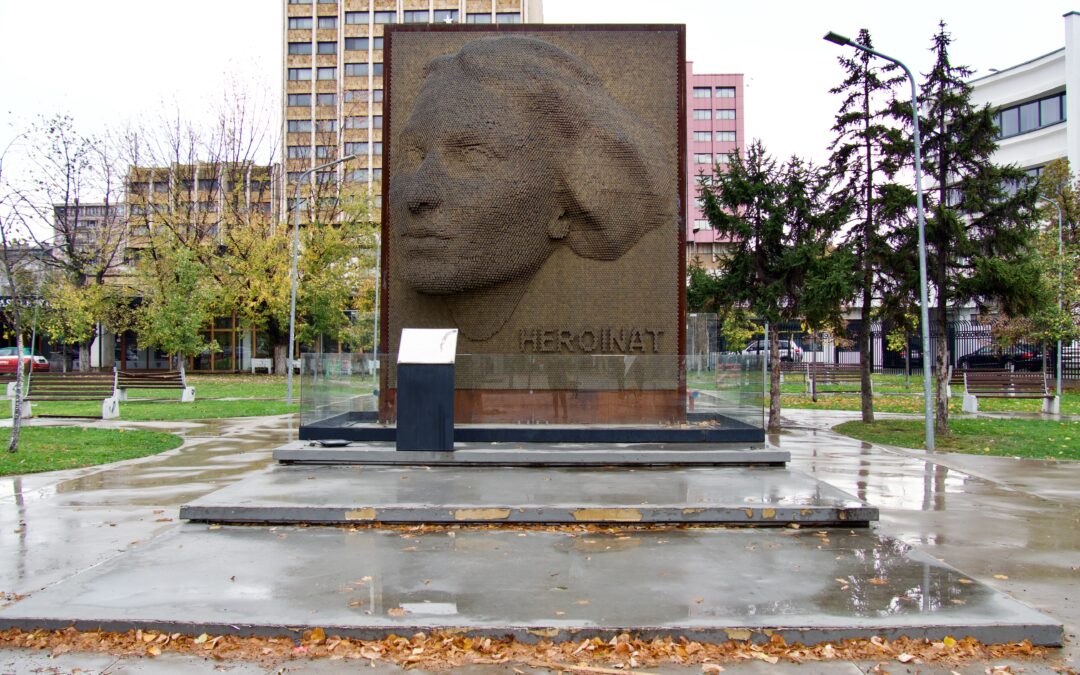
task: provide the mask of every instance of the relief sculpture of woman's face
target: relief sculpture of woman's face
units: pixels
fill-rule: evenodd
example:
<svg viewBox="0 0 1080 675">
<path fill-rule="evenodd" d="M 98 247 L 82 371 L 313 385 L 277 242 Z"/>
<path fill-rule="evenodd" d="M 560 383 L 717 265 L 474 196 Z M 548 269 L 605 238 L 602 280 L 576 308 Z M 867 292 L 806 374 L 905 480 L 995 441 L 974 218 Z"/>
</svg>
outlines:
<svg viewBox="0 0 1080 675">
<path fill-rule="evenodd" d="M 389 195 L 404 278 L 409 287 L 423 294 L 446 295 L 485 288 L 533 275 L 559 243 L 549 233 L 551 223 L 559 218 L 556 178 L 552 169 L 553 139 L 543 138 L 543 125 L 536 122 L 537 113 L 523 101 L 517 102 L 466 78 L 434 73 L 425 83 L 397 142 Z"/>
</svg>

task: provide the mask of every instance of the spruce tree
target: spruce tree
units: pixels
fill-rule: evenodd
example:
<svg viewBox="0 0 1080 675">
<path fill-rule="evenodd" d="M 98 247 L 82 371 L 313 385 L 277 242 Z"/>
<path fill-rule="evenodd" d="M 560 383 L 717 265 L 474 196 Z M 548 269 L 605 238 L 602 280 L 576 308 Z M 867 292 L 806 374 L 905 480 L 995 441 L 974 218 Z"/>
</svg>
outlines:
<svg viewBox="0 0 1080 675">
<path fill-rule="evenodd" d="M 719 236 L 732 240 L 731 254 L 722 259 L 715 283 L 711 288 L 717 306 L 743 309 L 772 324 L 803 318 L 815 326 L 838 322 L 840 305 L 852 295 L 852 259 L 846 250 L 831 251 L 830 241 L 849 214 L 841 209 L 831 208 L 827 198 L 828 175 L 795 157 L 781 165 L 767 153 L 759 141 L 749 146 L 745 159 L 734 154 L 726 172 L 718 170 L 711 184 L 703 180 L 700 191 L 704 213 Z M 779 341 L 777 331 L 769 331 L 770 389 L 768 431 L 779 432 L 780 400 Z"/>
<path fill-rule="evenodd" d="M 892 181 L 906 159 L 897 147 L 902 143 L 893 115 L 894 88 L 905 80 L 897 65 L 874 58 L 870 53 L 859 50 L 850 55 L 842 55 L 838 59 L 845 72 L 844 80 L 829 92 L 843 97 L 833 128 L 835 137 L 831 145 L 829 166 L 837 186 L 835 198 L 847 203 L 855 211 L 843 243 L 855 252 L 861 301 L 859 347 L 861 379 L 861 410 L 863 423 L 873 423 L 874 419 L 871 379 L 871 323 L 874 297 L 881 297 L 881 277 L 888 272 L 881 266 L 886 254 L 886 242 L 880 230 L 898 213 L 897 198 L 906 204 L 907 195 L 894 189 Z M 859 31 L 858 43 L 872 48 L 870 33 L 865 28 Z"/>
<path fill-rule="evenodd" d="M 932 301 L 930 324 L 935 340 L 935 425 L 938 434 L 948 435 L 948 404 L 947 389 L 950 361 L 947 342 L 948 311 L 974 301 L 984 311 L 992 306 L 1008 314 L 1024 314 L 1034 309 L 1040 298 L 1039 266 L 1033 258 L 1037 191 L 1025 173 L 1012 166 L 998 166 L 991 159 L 997 147 L 997 129 L 988 105 L 977 109 L 970 101 L 971 88 L 966 81 L 973 73 L 969 68 L 952 64 L 948 56 L 952 38 L 941 21 L 931 49 L 936 61 L 920 87 L 920 118 L 923 164 L 927 189 L 925 196 L 928 282 Z M 894 249 L 914 251 L 915 232 L 897 233 Z M 913 259 L 908 268 L 918 267 Z"/>
</svg>

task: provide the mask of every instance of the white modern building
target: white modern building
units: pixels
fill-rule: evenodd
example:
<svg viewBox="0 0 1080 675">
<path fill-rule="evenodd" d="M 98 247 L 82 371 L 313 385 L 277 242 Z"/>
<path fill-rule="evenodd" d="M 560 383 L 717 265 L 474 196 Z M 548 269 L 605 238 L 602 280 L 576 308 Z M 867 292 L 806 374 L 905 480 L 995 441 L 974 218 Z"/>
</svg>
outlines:
<svg viewBox="0 0 1080 675">
<path fill-rule="evenodd" d="M 988 104 L 994 109 L 1000 131 L 999 146 L 995 159 L 999 164 L 1014 164 L 1036 176 L 1049 161 L 1067 157 L 1073 171 L 1080 169 L 1080 95 L 1068 96 L 1071 85 L 1080 85 L 1080 11 L 1064 14 L 1065 46 L 1047 54 L 973 80 L 972 102 L 977 105 Z"/>
</svg>

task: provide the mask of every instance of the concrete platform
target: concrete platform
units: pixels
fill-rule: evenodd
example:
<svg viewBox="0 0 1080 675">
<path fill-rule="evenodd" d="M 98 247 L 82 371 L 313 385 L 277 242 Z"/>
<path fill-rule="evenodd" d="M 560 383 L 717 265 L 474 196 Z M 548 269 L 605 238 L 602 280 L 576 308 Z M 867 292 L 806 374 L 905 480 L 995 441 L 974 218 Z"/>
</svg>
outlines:
<svg viewBox="0 0 1080 675">
<path fill-rule="evenodd" d="M 482 465 L 517 466 L 663 466 L 782 465 L 790 460 L 790 452 L 742 443 L 729 446 L 714 444 L 612 443 L 606 444 L 455 443 L 455 452 L 397 452 L 392 442 L 354 442 L 342 447 L 325 447 L 316 441 L 296 441 L 275 449 L 272 457 L 279 462 L 303 464 L 325 464 L 440 465 L 459 466 Z"/>
<path fill-rule="evenodd" d="M 511 635 L 520 640 L 566 640 L 631 631 L 644 636 L 681 636 L 710 641 L 737 639 L 765 640 L 776 632 L 789 641 L 812 643 L 875 635 L 938 639 L 971 635 L 987 643 L 1029 639 L 1040 645 L 1060 645 L 1063 629 L 1058 622 L 896 540 L 879 536 L 869 529 L 835 531 L 724 529 L 643 530 L 609 534 L 528 530 L 451 529 L 420 534 L 371 529 L 210 526 L 189 523 L 0 610 L 0 628 L 152 629 L 192 633 L 298 636 L 303 630 L 321 626 L 329 634 L 369 639 L 424 630 L 458 630 L 477 635 Z"/>
<path fill-rule="evenodd" d="M 182 506 L 179 517 L 197 521 L 241 523 L 583 523 L 696 523 L 780 526 L 795 522 L 810 527 L 839 525 L 851 527 L 864 526 L 878 519 L 878 509 L 807 475 L 780 467 L 644 468 L 429 467 L 285 466 L 275 467 Z"/>
</svg>

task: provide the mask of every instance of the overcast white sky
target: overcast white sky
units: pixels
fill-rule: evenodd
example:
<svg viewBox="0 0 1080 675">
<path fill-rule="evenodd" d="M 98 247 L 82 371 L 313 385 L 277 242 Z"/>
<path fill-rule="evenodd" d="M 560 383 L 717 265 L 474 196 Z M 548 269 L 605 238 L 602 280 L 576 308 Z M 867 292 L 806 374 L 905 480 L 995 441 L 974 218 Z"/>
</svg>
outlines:
<svg viewBox="0 0 1080 675">
<path fill-rule="evenodd" d="M 686 23 L 689 55 L 697 72 L 743 73 L 746 77 L 746 127 L 749 138 L 761 138 L 773 153 L 823 159 L 837 102 L 827 91 L 842 76 L 835 59 L 842 49 L 820 39 L 829 29 L 854 37 L 861 27 L 869 27 L 877 49 L 903 60 L 916 72 L 928 69 L 930 39 L 940 18 L 945 20 L 954 36 L 953 62 L 972 66 L 981 74 L 1031 59 L 1064 46 L 1063 13 L 1080 6 L 1057 0 L 909 0 L 905 2 L 773 0 L 716 1 L 696 0 L 544 0 L 544 16 L 547 23 Z M 193 111 L 209 110 L 208 102 L 219 99 L 227 82 L 236 78 L 276 103 L 280 96 L 281 0 L 184 0 L 176 3 L 141 0 L 58 0 L 47 3 L 0 0 L 0 150 L 37 116 L 67 111 L 85 131 L 96 131 L 108 124 L 148 117 L 177 104 Z M 18 162 L 9 161 L 7 170 L 18 171 Z"/>
</svg>

